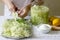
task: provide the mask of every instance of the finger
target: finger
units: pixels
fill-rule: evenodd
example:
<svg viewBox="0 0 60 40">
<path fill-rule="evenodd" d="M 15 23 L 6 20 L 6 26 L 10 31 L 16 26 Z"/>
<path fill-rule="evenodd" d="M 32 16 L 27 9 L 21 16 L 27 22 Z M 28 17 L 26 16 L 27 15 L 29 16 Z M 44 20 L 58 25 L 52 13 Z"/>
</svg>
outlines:
<svg viewBox="0 0 60 40">
<path fill-rule="evenodd" d="M 25 10 L 22 10 L 20 13 L 21 17 L 23 14 L 24 16 Z"/>
<path fill-rule="evenodd" d="M 19 10 L 15 12 L 19 13 L 17 14 L 20 15 L 21 13 L 21 11 Z"/>
<path fill-rule="evenodd" d="M 26 10 L 23 10 L 23 11 L 19 16 L 23 18 L 27 16 L 28 12 L 27 14 Z"/>
<path fill-rule="evenodd" d="M 18 9 L 18 7 L 12 2 L 14 10 L 15 11 L 19 10 Z"/>
<path fill-rule="evenodd" d="M 17 9 L 19 8 L 15 7 L 15 11 L 19 10 Z"/>
<path fill-rule="evenodd" d="M 10 8 L 9 10 L 12 12 L 13 12 L 13 9 Z"/>
<path fill-rule="evenodd" d="M 19 10 L 18 16 L 21 17 L 23 16 L 21 14 L 24 12 L 20 11 Z"/>
<path fill-rule="evenodd" d="M 20 15 L 23 11 L 23 9 L 21 9 L 17 11 L 18 15 Z"/>
</svg>

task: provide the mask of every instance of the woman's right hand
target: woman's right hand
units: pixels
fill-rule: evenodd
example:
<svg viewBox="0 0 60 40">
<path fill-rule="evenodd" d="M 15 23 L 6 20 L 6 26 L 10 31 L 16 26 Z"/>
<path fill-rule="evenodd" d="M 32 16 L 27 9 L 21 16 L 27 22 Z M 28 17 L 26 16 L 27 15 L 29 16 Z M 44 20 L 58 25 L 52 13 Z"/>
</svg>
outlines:
<svg viewBox="0 0 60 40">
<path fill-rule="evenodd" d="M 18 9 L 12 1 L 10 5 L 8 5 L 9 10 L 12 12 L 14 12 L 18 10 Z"/>
<path fill-rule="evenodd" d="M 14 3 L 10 0 L 1 0 L 5 3 L 3 4 L 6 4 L 11 12 L 13 12 L 17 11 L 17 8 Z"/>
</svg>

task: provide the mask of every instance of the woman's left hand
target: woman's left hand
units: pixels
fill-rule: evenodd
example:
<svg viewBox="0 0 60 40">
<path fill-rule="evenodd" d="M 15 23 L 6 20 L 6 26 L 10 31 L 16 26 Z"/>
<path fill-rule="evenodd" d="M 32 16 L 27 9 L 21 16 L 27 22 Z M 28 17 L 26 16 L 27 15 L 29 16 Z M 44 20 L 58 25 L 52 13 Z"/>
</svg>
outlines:
<svg viewBox="0 0 60 40">
<path fill-rule="evenodd" d="M 26 17 L 28 14 L 27 10 L 25 9 L 27 8 L 22 8 L 22 9 L 18 11 L 18 16 L 22 18 Z"/>
<path fill-rule="evenodd" d="M 22 18 L 26 17 L 28 15 L 28 11 L 29 12 L 31 8 L 31 4 L 28 4 L 28 5 L 24 7 L 18 11 L 18 16 Z"/>
</svg>

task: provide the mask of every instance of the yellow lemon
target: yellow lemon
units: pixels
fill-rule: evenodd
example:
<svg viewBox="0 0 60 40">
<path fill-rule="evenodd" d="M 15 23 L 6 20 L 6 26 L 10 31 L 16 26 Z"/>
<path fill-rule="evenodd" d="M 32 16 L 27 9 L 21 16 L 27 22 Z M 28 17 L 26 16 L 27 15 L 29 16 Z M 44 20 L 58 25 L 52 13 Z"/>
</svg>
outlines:
<svg viewBox="0 0 60 40">
<path fill-rule="evenodd" d="M 56 26 L 60 25 L 60 19 L 58 18 L 57 18 L 53 20 L 52 23 L 55 27 Z"/>
</svg>

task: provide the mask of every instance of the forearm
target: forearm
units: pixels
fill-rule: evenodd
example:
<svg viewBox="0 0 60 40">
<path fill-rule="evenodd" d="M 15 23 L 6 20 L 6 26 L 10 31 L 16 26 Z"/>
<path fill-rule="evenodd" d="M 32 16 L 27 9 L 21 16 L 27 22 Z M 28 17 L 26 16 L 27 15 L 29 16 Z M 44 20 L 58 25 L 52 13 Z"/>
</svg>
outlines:
<svg viewBox="0 0 60 40">
<path fill-rule="evenodd" d="M 1 0 L 5 3 L 3 4 L 6 4 L 11 12 L 15 12 L 17 9 L 17 8 L 12 1 L 13 0 Z"/>
<path fill-rule="evenodd" d="M 23 8 L 25 8 L 26 12 L 27 12 L 31 9 L 32 3 L 34 0 L 26 0 L 26 1 Z"/>
<path fill-rule="evenodd" d="M 43 2 L 44 1 L 40 0 L 35 1 L 37 0 L 32 0 L 31 2 L 30 0 L 30 4 L 29 2 L 26 6 L 25 4 L 24 11 L 25 9 L 24 13 L 25 12 L 24 16 L 26 16 L 26 15 L 30 10 L 33 2 L 37 2 L 38 6 L 39 5 L 43 4 Z"/>
<path fill-rule="evenodd" d="M 28 4 L 25 8 L 26 12 L 29 12 L 31 8 L 31 4 Z"/>
<path fill-rule="evenodd" d="M 12 2 L 11 0 L 2 0 L 4 3 L 5 4 L 8 6 L 12 5 L 11 1 Z"/>
</svg>

